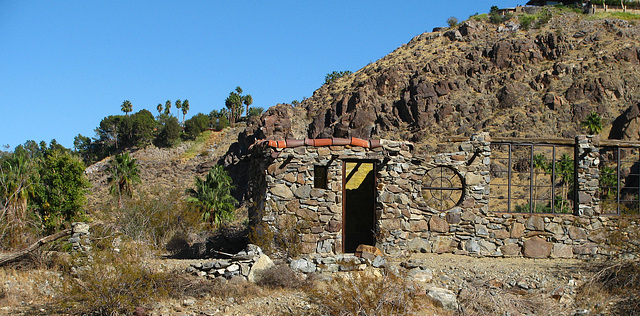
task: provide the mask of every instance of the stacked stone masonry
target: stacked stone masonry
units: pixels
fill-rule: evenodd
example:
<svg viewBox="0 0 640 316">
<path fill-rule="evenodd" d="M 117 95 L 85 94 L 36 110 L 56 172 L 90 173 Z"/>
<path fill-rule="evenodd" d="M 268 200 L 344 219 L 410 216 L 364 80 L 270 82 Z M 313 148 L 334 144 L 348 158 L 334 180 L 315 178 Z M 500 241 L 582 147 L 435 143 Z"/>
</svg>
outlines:
<svg viewBox="0 0 640 316">
<path fill-rule="evenodd" d="M 411 252 L 452 253 L 479 256 L 521 256 L 533 258 L 595 258 L 616 254 L 619 249 L 607 243 L 607 238 L 618 229 L 619 218 L 615 216 L 600 216 L 596 192 L 598 188 L 598 156 L 591 137 L 581 136 L 576 138 L 576 157 L 582 157 L 577 161 L 578 205 L 575 215 L 567 214 L 562 215 L 494 212 L 489 207 L 490 165 L 491 161 L 490 136 L 484 132 L 472 136 L 470 140 L 461 144 L 457 152 L 436 154 L 430 157 L 414 157 L 412 143 L 381 140 L 381 147 L 371 149 L 352 146 L 300 147 L 275 149 L 277 156 L 265 170 L 266 194 L 260 219 L 276 233 L 294 224 L 301 228 L 302 253 L 318 255 L 335 255 L 343 252 L 343 162 L 358 160 L 375 162 L 376 180 L 375 228 L 376 244 L 386 255 L 399 256 Z M 452 167 L 465 181 L 462 200 L 453 208 L 443 211 L 430 207 L 423 197 L 423 178 L 430 169 L 441 166 Z M 327 189 L 314 188 L 314 166 L 327 166 Z M 632 219 L 632 225 L 637 226 L 637 219 Z"/>
</svg>

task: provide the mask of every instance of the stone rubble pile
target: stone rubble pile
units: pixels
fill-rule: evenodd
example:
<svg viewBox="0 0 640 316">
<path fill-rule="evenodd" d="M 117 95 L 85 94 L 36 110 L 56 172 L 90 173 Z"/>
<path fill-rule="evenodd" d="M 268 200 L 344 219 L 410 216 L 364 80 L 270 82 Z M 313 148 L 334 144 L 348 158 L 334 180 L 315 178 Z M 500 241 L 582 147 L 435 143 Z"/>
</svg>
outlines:
<svg viewBox="0 0 640 316">
<path fill-rule="evenodd" d="M 203 277 L 214 279 L 218 278 L 244 280 L 251 282 L 257 282 L 260 276 L 260 273 L 269 268 L 274 266 L 273 261 L 266 255 L 262 252 L 261 248 L 253 244 L 249 244 L 246 249 L 228 259 L 212 259 L 201 262 L 191 264 L 186 270 L 186 272 Z"/>
</svg>

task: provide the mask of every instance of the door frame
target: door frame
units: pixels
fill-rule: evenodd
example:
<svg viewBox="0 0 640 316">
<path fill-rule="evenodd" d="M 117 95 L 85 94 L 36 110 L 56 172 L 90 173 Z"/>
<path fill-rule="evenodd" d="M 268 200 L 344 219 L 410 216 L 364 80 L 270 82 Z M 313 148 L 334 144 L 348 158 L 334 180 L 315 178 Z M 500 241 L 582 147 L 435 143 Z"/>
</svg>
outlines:
<svg viewBox="0 0 640 316">
<path fill-rule="evenodd" d="M 372 228 L 377 231 L 377 217 L 376 213 L 377 205 L 378 190 L 377 177 L 378 169 L 379 162 L 374 159 L 366 159 L 351 158 L 347 159 L 343 159 L 342 162 L 342 208 L 342 238 L 341 252 L 345 254 L 346 224 L 347 224 L 346 219 L 346 176 L 346 163 L 369 163 L 373 164 L 373 201 L 373 207 L 371 211 L 373 212 L 372 221 Z M 376 239 L 375 233 L 373 236 L 374 240 Z"/>
</svg>

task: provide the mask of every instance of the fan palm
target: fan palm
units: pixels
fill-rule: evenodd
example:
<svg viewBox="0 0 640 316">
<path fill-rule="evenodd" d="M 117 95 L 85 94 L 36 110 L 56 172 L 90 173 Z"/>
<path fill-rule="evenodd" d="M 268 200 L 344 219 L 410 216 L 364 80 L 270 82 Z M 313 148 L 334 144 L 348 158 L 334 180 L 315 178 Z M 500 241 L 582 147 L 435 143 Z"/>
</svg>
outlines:
<svg viewBox="0 0 640 316">
<path fill-rule="evenodd" d="M 124 100 L 121 106 L 121 109 L 127 116 L 129 112 L 132 112 L 132 103 L 128 100 Z"/>
<path fill-rule="evenodd" d="M 191 196 L 186 200 L 202 213 L 203 220 L 207 221 L 215 225 L 219 225 L 225 221 L 232 220 L 234 217 L 235 206 L 238 202 L 231 194 L 231 190 L 233 189 L 232 180 L 227 174 L 221 165 L 215 165 L 204 178 L 195 177 L 195 188 L 189 189 L 185 192 Z"/>
<path fill-rule="evenodd" d="M 141 182 L 140 178 L 138 165 L 135 159 L 133 159 L 128 153 L 124 153 L 115 156 L 110 162 L 109 171 L 110 175 L 108 179 L 111 194 L 118 197 L 119 205 L 121 202 L 122 196 L 131 197 L 133 194 L 133 189 L 134 183 Z"/>
</svg>

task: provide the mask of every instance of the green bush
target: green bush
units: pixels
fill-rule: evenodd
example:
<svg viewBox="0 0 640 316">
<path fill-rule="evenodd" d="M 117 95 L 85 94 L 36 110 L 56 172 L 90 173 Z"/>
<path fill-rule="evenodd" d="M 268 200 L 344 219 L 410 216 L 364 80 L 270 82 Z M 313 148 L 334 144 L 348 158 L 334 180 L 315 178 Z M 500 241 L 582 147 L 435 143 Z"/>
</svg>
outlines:
<svg viewBox="0 0 640 316">
<path fill-rule="evenodd" d="M 158 120 L 158 126 L 159 132 L 157 136 L 154 141 L 154 145 L 158 147 L 164 148 L 168 148 L 173 146 L 179 142 L 180 133 L 182 129 L 176 117 L 164 114 L 161 114 Z"/>
<path fill-rule="evenodd" d="M 199 134 L 206 130 L 209 126 L 210 120 L 209 116 L 202 113 L 199 113 L 191 118 L 185 121 L 184 138 L 191 140 L 195 140 Z"/>
<path fill-rule="evenodd" d="M 122 208 L 115 208 L 110 211 L 115 215 L 115 224 L 119 231 L 131 240 L 143 242 L 151 246 L 155 249 L 163 249 L 174 236 L 179 235 L 187 235 L 188 233 L 197 231 L 200 226 L 199 214 L 188 209 L 182 199 L 176 198 L 182 194 L 179 189 L 175 189 L 165 192 L 158 192 L 154 195 L 141 195 L 134 199 L 128 200 L 124 202 Z"/>
<path fill-rule="evenodd" d="M 536 19 L 536 17 L 532 15 L 521 15 L 520 17 L 519 15 L 520 28 L 526 31 L 527 30 L 529 30 L 533 23 Z"/>
</svg>

